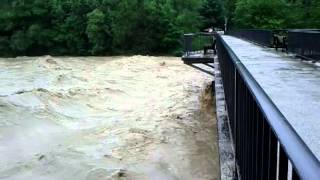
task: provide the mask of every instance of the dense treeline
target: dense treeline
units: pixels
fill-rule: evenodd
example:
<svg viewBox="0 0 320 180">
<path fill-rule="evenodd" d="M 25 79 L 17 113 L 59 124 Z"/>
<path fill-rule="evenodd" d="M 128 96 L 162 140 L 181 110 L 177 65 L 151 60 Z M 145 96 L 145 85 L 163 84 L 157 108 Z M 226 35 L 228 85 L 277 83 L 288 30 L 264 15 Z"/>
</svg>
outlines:
<svg viewBox="0 0 320 180">
<path fill-rule="evenodd" d="M 209 0 L 101 0 L 2 0 L 0 7 L 0 55 L 5 56 L 28 55 L 41 55 L 45 54 L 58 55 L 105 55 L 129 53 L 151 54 L 174 54 L 179 52 L 181 35 L 186 32 L 193 32 L 210 25 L 216 25 L 221 20 L 218 20 L 212 24 L 205 17 L 213 17 L 212 11 L 203 11 L 204 13 L 200 15 L 200 10 L 204 6 L 208 6 Z M 221 2 L 218 8 L 222 7 Z"/>
<path fill-rule="evenodd" d="M 180 41 L 183 33 L 199 31 L 209 27 L 224 28 L 225 20 L 227 20 L 229 29 L 242 28 L 260 28 L 273 29 L 296 28 L 320 28 L 320 0 L 315 0 L 1 0 L 0 5 L 0 56 L 39 55 L 49 54 L 54 55 L 102 55 L 125 54 L 179 54 L 181 47 Z"/>
<path fill-rule="evenodd" d="M 232 28 L 251 28 L 274 29 L 283 29 L 306 28 L 320 28 L 320 0 L 226 0 L 226 7 L 228 10 L 227 14 L 230 20 L 231 18 L 231 24 Z"/>
</svg>

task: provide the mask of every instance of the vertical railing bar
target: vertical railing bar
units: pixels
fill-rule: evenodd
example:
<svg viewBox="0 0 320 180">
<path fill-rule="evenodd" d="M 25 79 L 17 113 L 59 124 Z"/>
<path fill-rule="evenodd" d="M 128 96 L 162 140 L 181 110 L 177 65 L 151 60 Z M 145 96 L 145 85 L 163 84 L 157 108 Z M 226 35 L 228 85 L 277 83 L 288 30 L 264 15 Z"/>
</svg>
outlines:
<svg viewBox="0 0 320 180">
<path fill-rule="evenodd" d="M 288 176 L 288 160 L 287 156 L 285 152 L 279 143 L 279 180 L 287 180 Z"/>
<path fill-rule="evenodd" d="M 256 141 L 256 151 L 255 155 L 256 167 L 256 174 L 255 179 L 259 179 L 261 177 L 257 177 L 261 174 L 261 159 L 260 155 L 262 154 L 262 142 L 262 133 L 263 129 L 262 124 L 262 117 L 259 110 L 257 110 L 256 113 L 256 117 L 257 123 L 256 128 L 257 132 Z"/>
<path fill-rule="evenodd" d="M 299 176 L 294 168 L 292 168 L 292 180 L 300 180 Z"/>
<path fill-rule="evenodd" d="M 249 173 L 248 175 L 251 179 L 253 176 L 253 169 L 252 150 L 253 143 L 252 139 L 253 133 L 253 118 L 252 114 L 253 110 L 253 102 L 252 104 L 253 99 L 248 89 L 248 162 L 249 166 L 248 167 Z"/>
<path fill-rule="evenodd" d="M 256 143 L 257 131 L 256 125 L 257 123 L 257 116 L 256 118 L 257 107 L 252 97 L 253 110 L 252 108 L 252 129 L 253 133 L 251 137 L 252 144 L 251 145 L 251 151 L 252 167 L 252 173 L 251 177 L 253 178 L 256 177 L 256 151 L 257 151 L 256 147 L 257 141 Z"/>
<path fill-rule="evenodd" d="M 274 180 L 276 179 L 277 171 L 277 147 L 278 143 L 276 137 L 271 129 L 270 128 L 270 133 L 269 140 L 270 138 L 269 147 L 269 152 L 268 169 L 268 179 L 272 179 Z"/>
<path fill-rule="evenodd" d="M 269 150 L 268 146 L 269 148 L 270 137 L 269 139 L 270 133 L 270 127 L 264 117 L 263 120 L 263 133 L 264 131 L 263 138 L 263 153 L 262 157 L 263 161 L 262 174 L 262 179 L 268 179 L 268 170 Z"/>
<path fill-rule="evenodd" d="M 234 85 L 234 106 L 235 104 L 234 109 L 234 130 L 233 132 L 235 152 L 235 156 L 237 156 L 237 151 L 238 141 L 237 132 L 238 128 L 237 124 L 238 110 L 237 111 L 238 105 L 237 107 L 238 101 L 237 99 L 238 95 L 237 97 L 238 89 L 237 85 L 238 79 L 238 77 L 236 68 L 234 68 L 234 80 L 235 78 Z M 234 167 L 235 169 L 237 168 L 236 161 L 235 159 L 234 163 Z M 235 158 L 236 160 L 236 157 Z"/>
<path fill-rule="evenodd" d="M 244 178 L 247 179 L 248 177 L 248 91 L 246 87 L 244 88 L 245 92 L 244 101 L 245 102 L 244 109 L 244 135 L 245 139 L 244 144 L 244 158 L 245 156 L 244 165 Z"/>
<path fill-rule="evenodd" d="M 241 118 L 241 88 L 240 90 L 241 85 L 241 81 L 239 77 L 239 75 L 237 72 L 237 78 L 238 92 L 237 94 L 238 98 L 237 96 L 238 101 L 237 105 L 238 109 L 237 122 L 237 128 L 238 126 L 237 133 L 237 140 L 238 146 L 237 144 L 238 157 L 242 156 L 241 155 L 241 120 L 240 122 Z M 240 161 L 242 160 L 238 159 L 240 163 Z"/>
<path fill-rule="evenodd" d="M 264 141 L 266 134 L 265 129 L 264 125 L 265 127 L 265 123 L 264 118 L 263 116 L 261 120 L 262 126 L 261 125 L 262 129 L 260 130 L 262 130 L 261 143 L 261 155 L 260 153 L 261 158 L 260 156 L 261 161 L 261 165 L 259 169 L 261 170 L 260 174 L 260 178 L 257 179 L 260 179 L 262 180 L 263 179 L 264 171 L 263 173 L 264 163 L 264 145 L 265 141 L 264 143 L 265 139 Z"/>
<path fill-rule="evenodd" d="M 241 91 L 241 81 L 240 78 L 238 82 L 239 86 L 238 99 L 239 105 L 238 103 L 239 111 L 239 116 L 237 120 L 238 122 L 238 128 L 239 126 L 238 133 L 238 142 L 239 142 L 238 146 L 239 162 L 239 166 L 243 165 L 242 164 L 242 138 L 241 133 L 242 129 L 242 125 L 241 121 L 242 117 L 242 99 L 241 94 L 242 96 Z M 240 174 L 241 172 L 241 167 L 240 169 Z"/>
<path fill-rule="evenodd" d="M 241 79 L 241 87 L 240 85 L 241 91 L 240 95 L 241 99 L 240 102 L 241 102 L 241 106 L 240 104 L 241 110 L 241 115 L 240 122 L 239 122 L 241 126 L 240 132 L 241 142 L 240 146 L 241 150 L 240 149 L 241 154 L 240 165 L 241 167 L 240 168 L 241 176 L 245 175 L 244 174 L 244 169 L 243 171 L 244 165 L 244 136 L 243 134 L 244 130 L 244 110 L 243 112 L 244 106 L 244 100 L 243 96 L 244 98 L 243 86 L 243 82 Z"/>
<path fill-rule="evenodd" d="M 245 156 L 246 158 L 245 153 L 245 144 L 246 140 L 245 133 L 246 128 L 245 119 L 245 106 L 246 104 L 245 99 L 246 101 L 245 96 L 245 86 L 243 80 L 242 83 L 242 122 L 241 120 L 242 128 L 242 141 L 243 139 L 242 144 L 242 154 L 243 156 L 242 163 L 243 179 L 247 178 L 245 176 L 246 171 L 245 173 L 245 159 L 246 161 Z"/>
</svg>

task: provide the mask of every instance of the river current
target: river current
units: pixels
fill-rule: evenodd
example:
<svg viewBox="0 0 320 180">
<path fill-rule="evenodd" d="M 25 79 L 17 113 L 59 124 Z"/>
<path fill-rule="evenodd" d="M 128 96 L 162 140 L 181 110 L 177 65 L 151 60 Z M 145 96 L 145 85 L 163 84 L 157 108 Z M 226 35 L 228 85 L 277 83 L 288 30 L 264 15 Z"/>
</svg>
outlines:
<svg viewBox="0 0 320 180">
<path fill-rule="evenodd" d="M 166 57 L 133 56 L 129 57 L 30 57 L 4 58 L 0 59 L 0 179 L 21 180 L 29 179 L 42 180 L 93 180 L 116 179 L 184 179 L 218 179 L 219 171 L 216 138 L 216 126 L 213 101 L 210 86 L 213 78 L 184 64 L 178 58 Z"/>
</svg>

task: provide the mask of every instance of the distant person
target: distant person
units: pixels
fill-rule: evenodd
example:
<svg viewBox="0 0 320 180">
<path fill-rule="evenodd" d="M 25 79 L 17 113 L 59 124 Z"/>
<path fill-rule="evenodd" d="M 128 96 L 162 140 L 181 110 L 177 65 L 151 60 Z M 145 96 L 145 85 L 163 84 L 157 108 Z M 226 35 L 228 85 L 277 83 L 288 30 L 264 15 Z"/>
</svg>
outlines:
<svg viewBox="0 0 320 180">
<path fill-rule="evenodd" d="M 212 33 L 214 31 L 213 27 L 210 27 L 204 30 L 206 32 Z"/>
<path fill-rule="evenodd" d="M 213 53 L 216 54 L 216 40 L 213 36 L 212 38 L 212 42 L 210 44 L 206 44 L 203 48 L 204 48 L 204 54 L 208 54 L 209 49 L 210 50 L 213 50 Z M 214 32 L 214 28 L 212 27 L 210 27 L 204 30 L 204 31 L 209 33 L 213 33 Z"/>
</svg>

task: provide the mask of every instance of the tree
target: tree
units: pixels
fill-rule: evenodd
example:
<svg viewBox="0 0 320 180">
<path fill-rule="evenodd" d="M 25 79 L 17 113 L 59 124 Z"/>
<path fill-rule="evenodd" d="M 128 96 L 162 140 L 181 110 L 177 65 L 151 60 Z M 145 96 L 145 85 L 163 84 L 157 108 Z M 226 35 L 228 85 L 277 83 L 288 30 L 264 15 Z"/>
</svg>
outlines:
<svg viewBox="0 0 320 180">
<path fill-rule="evenodd" d="M 273 29 L 282 28 L 284 24 L 285 20 L 284 21 L 285 15 L 285 4 L 283 1 L 275 0 L 267 0 L 269 1 L 261 0 L 239 0 L 236 4 L 235 14 L 234 21 L 238 28 L 254 28 Z"/>
<path fill-rule="evenodd" d="M 227 28 L 230 29 L 234 26 L 234 21 L 233 23 L 235 9 L 236 7 L 236 0 L 224 0 L 224 8 L 225 16 L 227 20 Z"/>
<path fill-rule="evenodd" d="M 91 54 L 94 55 L 103 54 L 107 52 L 109 50 L 110 52 L 111 42 L 112 44 L 111 37 L 110 26 L 108 26 L 108 20 L 106 16 L 102 11 L 98 9 L 94 9 L 93 11 L 87 14 L 87 19 L 88 17 L 87 24 L 86 33 L 91 44 L 92 45 L 91 50 Z"/>
<path fill-rule="evenodd" d="M 200 14 L 202 18 L 202 28 L 214 27 L 215 28 L 223 28 L 224 26 L 224 18 L 225 14 L 224 13 L 223 4 L 221 0 L 205 0 L 200 9 Z"/>
<path fill-rule="evenodd" d="M 195 32 L 211 26 L 223 28 L 224 22 L 224 16 L 228 18 L 232 27 L 243 28 L 320 28 L 320 0 L 67 0 L 1 0 L 0 5 L 0 56 L 33 55 L 42 55 L 46 54 L 57 55 L 94 55 L 117 54 L 179 54 L 181 50 L 180 37 L 185 33 Z"/>
<path fill-rule="evenodd" d="M 236 4 L 235 14 L 233 21 L 237 28 L 259 28 L 274 29 L 311 28 L 320 28 L 319 18 L 320 2 L 317 0 L 287 0 L 283 1 L 275 0 L 270 0 L 266 1 L 262 0 L 238 0 Z"/>
</svg>

